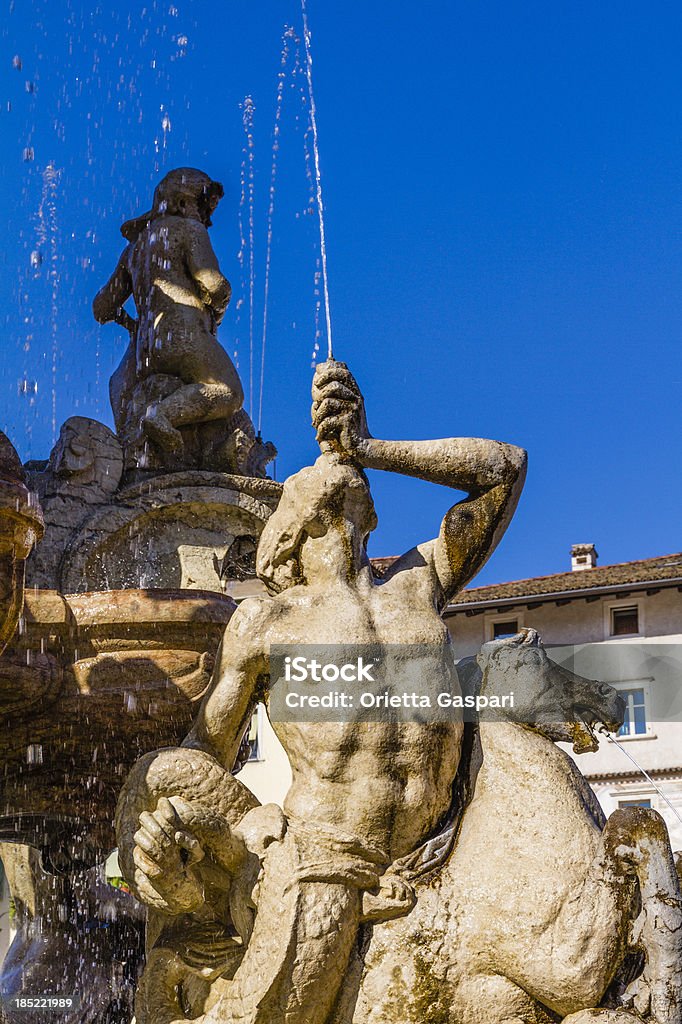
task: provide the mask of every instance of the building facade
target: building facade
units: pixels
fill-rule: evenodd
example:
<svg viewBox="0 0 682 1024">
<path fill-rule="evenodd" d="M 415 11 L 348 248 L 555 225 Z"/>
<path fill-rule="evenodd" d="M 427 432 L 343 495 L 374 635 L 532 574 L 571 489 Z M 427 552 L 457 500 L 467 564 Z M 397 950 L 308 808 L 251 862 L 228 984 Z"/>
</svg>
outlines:
<svg viewBox="0 0 682 1024">
<path fill-rule="evenodd" d="M 608 815 L 619 806 L 637 804 L 657 809 L 666 820 L 674 849 L 682 850 L 682 579 L 682 553 L 606 566 L 598 566 L 595 545 L 574 545 L 569 572 L 464 590 L 444 613 L 459 659 L 475 655 L 483 643 L 530 626 L 538 630 L 551 657 L 582 675 L 615 685 L 627 703 L 627 716 L 616 745 L 604 738 L 597 753 L 582 755 L 576 760 Z M 651 778 L 646 779 L 630 758 L 638 762 Z"/>
</svg>

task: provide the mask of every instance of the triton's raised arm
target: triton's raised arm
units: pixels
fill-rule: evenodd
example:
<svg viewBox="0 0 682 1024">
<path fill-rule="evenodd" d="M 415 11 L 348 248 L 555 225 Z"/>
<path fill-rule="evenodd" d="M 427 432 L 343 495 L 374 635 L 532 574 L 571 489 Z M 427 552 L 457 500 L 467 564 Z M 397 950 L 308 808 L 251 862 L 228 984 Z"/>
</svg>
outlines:
<svg viewBox="0 0 682 1024">
<path fill-rule="evenodd" d="M 516 446 L 479 438 L 452 438 L 429 441 L 384 441 L 372 437 L 367 428 L 362 395 L 355 380 L 344 364 L 328 362 L 318 367 L 313 386 L 313 420 L 320 444 L 335 449 L 363 468 L 390 471 L 416 477 L 466 492 L 467 497 L 452 507 L 444 518 L 437 539 L 414 549 L 392 566 L 390 575 L 422 563 L 434 567 L 442 592 L 442 602 L 447 602 L 478 572 L 499 542 L 511 519 L 519 499 L 526 473 L 526 452 Z"/>
</svg>

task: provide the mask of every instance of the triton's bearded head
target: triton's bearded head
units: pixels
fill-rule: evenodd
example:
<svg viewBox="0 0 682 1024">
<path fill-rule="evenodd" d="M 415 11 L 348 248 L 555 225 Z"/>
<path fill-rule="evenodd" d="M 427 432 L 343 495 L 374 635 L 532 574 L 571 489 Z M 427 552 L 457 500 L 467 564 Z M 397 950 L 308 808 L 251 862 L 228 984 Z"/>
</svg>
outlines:
<svg viewBox="0 0 682 1024">
<path fill-rule="evenodd" d="M 357 532 L 365 545 L 370 533 L 377 526 L 377 518 L 367 479 L 363 471 L 334 454 L 326 453 L 318 458 L 313 466 L 305 468 L 292 476 L 285 482 L 278 507 L 267 523 L 260 538 L 257 555 L 257 574 L 271 591 L 278 592 L 305 580 L 301 564 L 301 552 L 307 538 L 320 538 L 332 530 Z"/>
</svg>

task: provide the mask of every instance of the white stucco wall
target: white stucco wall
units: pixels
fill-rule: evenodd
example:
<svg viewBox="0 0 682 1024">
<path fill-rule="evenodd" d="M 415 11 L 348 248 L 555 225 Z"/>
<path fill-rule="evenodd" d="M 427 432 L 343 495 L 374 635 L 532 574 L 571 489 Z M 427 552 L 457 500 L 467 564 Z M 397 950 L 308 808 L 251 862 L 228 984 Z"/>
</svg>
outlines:
<svg viewBox="0 0 682 1024">
<path fill-rule="evenodd" d="M 281 806 L 285 795 L 291 784 L 291 770 L 287 756 L 278 739 L 264 711 L 260 716 L 259 735 L 260 759 L 248 762 L 237 776 L 254 794 L 262 804 L 276 803 Z"/>
</svg>

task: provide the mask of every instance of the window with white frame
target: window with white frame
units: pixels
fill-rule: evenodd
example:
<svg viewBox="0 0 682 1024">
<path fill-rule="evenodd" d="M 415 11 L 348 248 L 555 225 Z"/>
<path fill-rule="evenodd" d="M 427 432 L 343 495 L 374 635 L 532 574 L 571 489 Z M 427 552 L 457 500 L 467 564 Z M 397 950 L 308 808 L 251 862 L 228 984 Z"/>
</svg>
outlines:
<svg viewBox="0 0 682 1024">
<path fill-rule="evenodd" d="M 626 704 L 625 716 L 623 724 L 618 734 L 619 737 L 629 737 L 647 735 L 647 720 L 646 695 L 644 686 L 627 688 L 618 688 L 619 695 L 623 698 Z"/>
<path fill-rule="evenodd" d="M 652 808 L 651 798 L 634 798 L 632 799 L 624 799 L 618 801 L 618 809 L 634 807 Z"/>
</svg>

